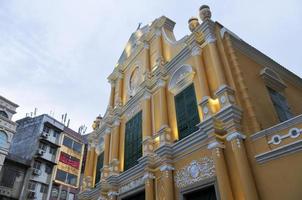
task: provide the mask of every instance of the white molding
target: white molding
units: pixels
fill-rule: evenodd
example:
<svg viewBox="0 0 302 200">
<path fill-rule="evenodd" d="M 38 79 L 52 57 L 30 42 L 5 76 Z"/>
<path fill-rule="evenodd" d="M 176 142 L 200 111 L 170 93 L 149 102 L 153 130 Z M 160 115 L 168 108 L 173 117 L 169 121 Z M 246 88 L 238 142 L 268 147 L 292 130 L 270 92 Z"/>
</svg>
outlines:
<svg viewBox="0 0 302 200">
<path fill-rule="evenodd" d="M 193 81 L 195 73 L 193 70 L 192 66 L 187 64 L 185 64 L 181 66 L 176 70 L 174 71 L 169 82 L 168 86 L 168 90 L 175 95 L 182 91 L 185 88 L 192 83 L 193 83 Z"/>
<path fill-rule="evenodd" d="M 302 123 L 302 114 L 288 120 L 281 123 L 275 125 L 271 127 L 264 130 L 258 132 L 250 136 L 250 138 L 254 141 L 261 138 L 272 135 L 274 133 L 282 130 L 287 129 L 296 125 Z"/>
<path fill-rule="evenodd" d="M 270 151 L 269 151 L 256 155 L 255 158 L 258 163 L 264 163 L 268 161 L 280 158 L 294 153 L 299 152 L 302 150 L 302 140 L 299 140 L 292 143 L 276 148 Z"/>
<path fill-rule="evenodd" d="M 108 194 L 109 197 L 118 196 L 119 194 L 119 193 L 115 191 L 112 191 L 108 192 Z"/>
<path fill-rule="evenodd" d="M 277 72 L 274 71 L 274 70 L 267 67 L 265 67 L 265 68 L 261 70 L 260 75 L 263 79 L 264 80 L 266 85 L 273 89 L 277 91 L 282 91 L 287 87 L 286 85 Z"/>
<path fill-rule="evenodd" d="M 237 39 L 240 40 L 242 39 L 237 35 L 225 27 L 224 27 L 220 29 L 220 35 L 223 40 L 225 33 L 227 33 L 231 35 Z"/>
<path fill-rule="evenodd" d="M 202 48 L 200 46 L 194 45 L 191 50 L 191 56 L 198 56 L 199 54 L 199 57 L 202 53 Z"/>
<path fill-rule="evenodd" d="M 197 160 L 192 160 L 189 164 L 184 167 L 180 169 L 175 171 L 175 173 L 174 180 L 177 187 L 181 189 L 191 185 L 195 183 L 200 182 L 207 179 L 215 176 L 215 168 L 213 159 L 208 157 L 204 157 Z"/>
<path fill-rule="evenodd" d="M 149 91 L 145 91 L 142 99 L 144 100 L 151 99 L 152 95 Z"/>
<path fill-rule="evenodd" d="M 160 165 L 160 170 L 161 172 L 166 171 L 172 171 L 176 169 L 170 165 L 162 165 L 161 167 Z"/>
<path fill-rule="evenodd" d="M 231 141 L 235 139 L 245 139 L 246 137 L 246 136 L 238 132 L 231 132 L 233 133 L 229 133 L 227 137 L 226 136 L 227 141 Z"/>
<path fill-rule="evenodd" d="M 301 129 L 294 127 L 289 130 L 287 134 L 282 135 L 278 134 L 273 135 L 271 138 L 268 142 L 268 144 L 270 144 L 279 145 L 282 141 L 283 140 L 289 138 L 294 138 L 292 139 L 299 137 L 302 133 L 302 129 Z M 296 134 L 297 133 L 296 135 L 293 134 L 295 130 Z"/>
<path fill-rule="evenodd" d="M 162 79 L 158 79 L 157 83 L 157 87 L 161 88 L 159 87 L 165 87 L 166 83 L 167 82 Z"/>
<path fill-rule="evenodd" d="M 145 172 L 143 178 L 143 180 L 151 179 L 155 179 L 156 178 L 153 173 L 149 172 Z"/>
<path fill-rule="evenodd" d="M 119 188 L 119 194 L 122 194 L 134 189 L 142 185 L 144 185 L 144 181 L 143 177 L 140 177 L 140 178 L 133 180 L 124 185 Z"/>
<path fill-rule="evenodd" d="M 226 148 L 224 147 L 226 146 L 221 143 L 216 141 L 212 141 L 214 142 L 209 143 L 207 148 L 210 150 L 212 149 L 219 148 Z"/>
</svg>

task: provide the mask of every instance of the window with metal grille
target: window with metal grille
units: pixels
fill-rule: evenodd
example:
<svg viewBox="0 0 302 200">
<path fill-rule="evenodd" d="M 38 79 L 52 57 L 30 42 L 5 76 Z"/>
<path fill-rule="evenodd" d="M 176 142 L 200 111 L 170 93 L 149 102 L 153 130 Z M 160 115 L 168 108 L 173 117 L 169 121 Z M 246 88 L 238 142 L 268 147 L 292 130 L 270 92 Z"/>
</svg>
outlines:
<svg viewBox="0 0 302 200">
<path fill-rule="evenodd" d="M 126 170 L 132 167 L 137 164 L 137 160 L 142 156 L 142 112 L 140 112 L 137 114 L 131 119 L 126 123 L 125 136 L 125 148 L 124 169 Z"/>
<path fill-rule="evenodd" d="M 292 113 L 291 112 L 285 97 L 280 93 L 268 87 L 267 87 L 272 101 L 276 111 L 279 119 L 281 122 L 284 121 L 285 121 L 293 117 Z"/>
<path fill-rule="evenodd" d="M 4 166 L 2 169 L 3 173 L 1 181 L 0 180 L 0 185 L 3 186 L 11 188 L 13 188 L 16 178 L 19 176 L 19 172 L 15 169 L 14 169 L 9 166 Z"/>
<path fill-rule="evenodd" d="M 179 140 L 180 140 L 194 132 L 198 130 L 198 127 L 196 126 L 200 121 L 197 105 L 194 86 L 195 85 L 191 84 L 181 92 L 175 96 L 175 101 L 176 113 L 178 130 L 179 136 Z"/>
<path fill-rule="evenodd" d="M 36 188 L 36 182 L 32 181 L 29 181 L 28 185 L 28 189 L 34 191 Z"/>
<path fill-rule="evenodd" d="M 101 153 L 100 153 L 98 157 L 96 171 L 95 184 L 97 184 L 100 180 L 101 175 L 101 171 L 99 171 L 103 168 L 104 152 L 103 152 Z"/>
<path fill-rule="evenodd" d="M 48 191 L 48 186 L 45 184 L 41 184 L 40 191 L 42 193 L 46 194 Z"/>
</svg>

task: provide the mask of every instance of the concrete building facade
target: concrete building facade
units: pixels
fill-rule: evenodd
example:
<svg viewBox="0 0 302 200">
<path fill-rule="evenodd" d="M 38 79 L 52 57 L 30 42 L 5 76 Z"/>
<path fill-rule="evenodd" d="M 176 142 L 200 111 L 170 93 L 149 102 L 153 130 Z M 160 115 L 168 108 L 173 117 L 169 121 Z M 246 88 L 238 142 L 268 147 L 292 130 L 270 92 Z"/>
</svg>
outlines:
<svg viewBox="0 0 302 200">
<path fill-rule="evenodd" d="M 1 171 L 5 158 L 8 153 L 13 136 L 16 131 L 16 123 L 12 121 L 12 116 L 16 113 L 16 109 L 18 105 L 14 103 L 0 95 L 0 171 Z"/>
<path fill-rule="evenodd" d="M 49 198 L 50 194 L 50 189 L 52 182 L 52 176 L 54 172 L 54 167 L 57 163 L 58 151 L 62 137 L 61 133 L 64 129 L 64 124 L 45 114 L 35 117 L 27 117 L 17 121 L 17 130 L 14 136 L 10 150 L 10 153 L 31 161 L 30 165 L 29 174 L 25 181 L 21 195 L 21 199 L 34 199 L 45 200 Z"/>
<path fill-rule="evenodd" d="M 251 46 L 225 27 L 211 19 L 212 15 L 209 6 L 201 6 L 199 12 L 200 21 L 194 17 L 189 20 L 190 34 L 177 41 L 173 35 L 174 22 L 164 16 L 141 28 L 132 34 L 115 68 L 108 78 L 111 85 L 111 92 L 108 108 L 103 118 L 97 118 L 94 123 L 94 131 L 89 134 L 89 145 L 83 183 L 83 190 L 79 195 L 79 199 L 86 200 L 144 200 L 190 200 L 201 199 L 214 200 L 218 199 L 225 200 L 282 200 L 286 199 L 301 200 L 302 164 L 302 80 L 297 76 Z"/>
</svg>

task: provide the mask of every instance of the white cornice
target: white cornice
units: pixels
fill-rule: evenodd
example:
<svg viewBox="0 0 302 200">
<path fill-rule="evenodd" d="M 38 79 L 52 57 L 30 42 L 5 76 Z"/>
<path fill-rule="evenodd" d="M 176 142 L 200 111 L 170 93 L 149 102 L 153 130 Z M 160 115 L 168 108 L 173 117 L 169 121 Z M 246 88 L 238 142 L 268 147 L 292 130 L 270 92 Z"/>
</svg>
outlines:
<svg viewBox="0 0 302 200">
<path fill-rule="evenodd" d="M 230 36 L 231 40 L 234 47 L 235 48 L 256 62 L 264 67 L 269 67 L 279 73 L 283 79 L 288 81 L 292 84 L 295 85 L 299 85 L 299 87 L 302 87 L 302 79 L 295 74 L 290 71 L 273 60 L 261 52 L 242 40 L 238 40 L 238 39 L 231 35 Z"/>
<path fill-rule="evenodd" d="M 238 132 L 233 132 L 229 134 L 228 135 L 226 138 L 227 141 L 231 141 L 235 139 L 245 139 L 246 137 L 246 136 Z"/>
</svg>

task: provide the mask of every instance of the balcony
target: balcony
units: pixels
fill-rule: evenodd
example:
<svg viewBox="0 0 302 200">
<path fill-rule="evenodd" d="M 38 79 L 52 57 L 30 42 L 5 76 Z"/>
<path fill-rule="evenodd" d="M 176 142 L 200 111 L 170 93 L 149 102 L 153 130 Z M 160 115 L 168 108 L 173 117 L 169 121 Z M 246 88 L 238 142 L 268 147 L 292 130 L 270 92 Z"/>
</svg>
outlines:
<svg viewBox="0 0 302 200">
<path fill-rule="evenodd" d="M 46 184 L 50 182 L 51 176 L 52 175 L 47 174 L 45 171 L 45 165 L 41 165 L 40 169 L 32 169 L 32 175 L 31 179 L 37 182 L 46 183 Z"/>
<path fill-rule="evenodd" d="M 60 137 L 54 137 L 53 134 L 48 133 L 43 131 L 41 134 L 41 139 L 45 141 L 49 142 L 58 146 L 59 146 L 59 141 Z"/>
<path fill-rule="evenodd" d="M 283 122 L 269 128 L 261 131 L 251 136 L 252 142 L 255 152 L 255 158 L 258 163 L 262 164 L 270 161 L 275 160 L 288 155 L 302 151 L 302 115 L 300 115 Z"/>
<path fill-rule="evenodd" d="M 42 149 L 38 149 L 36 153 L 36 156 L 41 159 L 45 160 L 54 164 L 56 164 L 56 155 L 54 155 L 50 153 L 49 152 Z"/>
</svg>

